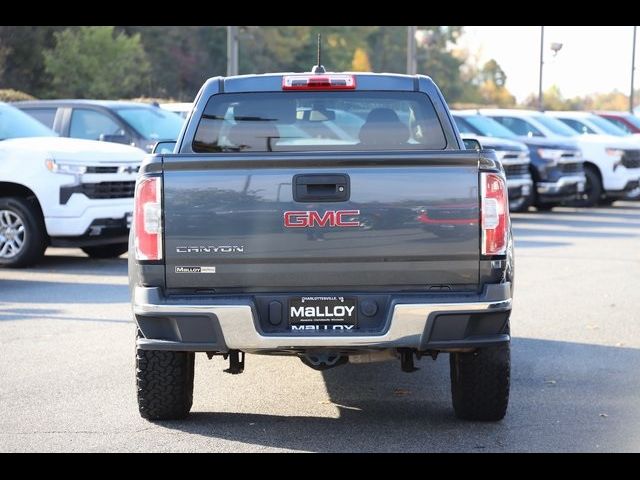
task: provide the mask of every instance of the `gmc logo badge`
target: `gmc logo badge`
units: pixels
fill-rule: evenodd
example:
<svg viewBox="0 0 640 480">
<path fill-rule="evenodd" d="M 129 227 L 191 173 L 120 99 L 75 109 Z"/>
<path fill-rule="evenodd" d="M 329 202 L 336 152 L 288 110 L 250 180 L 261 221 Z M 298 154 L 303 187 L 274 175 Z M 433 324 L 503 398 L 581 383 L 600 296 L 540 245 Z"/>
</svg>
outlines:
<svg viewBox="0 0 640 480">
<path fill-rule="evenodd" d="M 360 210 L 338 210 L 334 211 L 326 211 L 322 214 L 316 211 L 288 211 L 284 212 L 284 227 L 290 228 L 329 227 L 360 227 L 360 222 L 355 218 L 360 214 Z"/>
</svg>

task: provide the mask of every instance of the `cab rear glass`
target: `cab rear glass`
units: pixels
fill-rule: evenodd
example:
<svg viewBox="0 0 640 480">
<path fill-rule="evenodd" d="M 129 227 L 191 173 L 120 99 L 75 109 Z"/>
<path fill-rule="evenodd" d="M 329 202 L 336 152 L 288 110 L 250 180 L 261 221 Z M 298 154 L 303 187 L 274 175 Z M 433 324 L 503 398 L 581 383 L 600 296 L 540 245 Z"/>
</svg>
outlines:
<svg viewBox="0 0 640 480">
<path fill-rule="evenodd" d="M 208 101 L 198 125 L 192 145 L 193 151 L 199 153 L 239 152 L 326 151 L 346 150 L 353 151 L 396 150 L 443 150 L 447 144 L 444 132 L 429 96 L 420 92 L 378 91 L 292 91 L 288 92 L 261 92 L 220 94 L 212 96 Z"/>
</svg>

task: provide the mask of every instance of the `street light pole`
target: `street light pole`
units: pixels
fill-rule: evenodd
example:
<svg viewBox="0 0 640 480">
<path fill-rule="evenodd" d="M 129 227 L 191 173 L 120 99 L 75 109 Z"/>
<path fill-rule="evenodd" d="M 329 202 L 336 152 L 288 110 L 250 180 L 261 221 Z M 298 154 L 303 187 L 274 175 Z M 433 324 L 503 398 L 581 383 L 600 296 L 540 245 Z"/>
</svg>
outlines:
<svg viewBox="0 0 640 480">
<path fill-rule="evenodd" d="M 414 75 L 417 73 L 416 42 L 416 36 L 417 26 L 407 26 L 407 75 Z"/>
<path fill-rule="evenodd" d="M 539 81 L 538 104 L 539 111 L 544 111 L 543 98 L 543 75 L 544 53 L 544 26 L 541 26 L 540 51 Z"/>
<path fill-rule="evenodd" d="M 238 26 L 227 26 L 227 76 L 231 76 L 238 75 Z"/>
<path fill-rule="evenodd" d="M 629 100 L 629 109 L 630 113 L 633 113 L 634 103 L 634 80 L 635 68 L 636 46 L 636 34 L 637 26 L 633 26 L 633 34 L 632 57 L 631 81 Z"/>
</svg>

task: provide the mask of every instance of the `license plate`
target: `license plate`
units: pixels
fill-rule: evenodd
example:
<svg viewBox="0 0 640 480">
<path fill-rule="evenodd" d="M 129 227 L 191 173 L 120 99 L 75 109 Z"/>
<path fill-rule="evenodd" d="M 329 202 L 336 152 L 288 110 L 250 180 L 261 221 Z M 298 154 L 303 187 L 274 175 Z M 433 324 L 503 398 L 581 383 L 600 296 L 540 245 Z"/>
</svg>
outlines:
<svg viewBox="0 0 640 480">
<path fill-rule="evenodd" d="M 323 330 L 341 330 L 353 328 L 357 323 L 357 299 L 353 298 L 336 296 L 337 297 L 323 296 L 310 296 L 308 297 L 294 297 L 289 300 L 288 309 L 289 325 L 294 329 L 318 329 L 318 327 Z"/>
<path fill-rule="evenodd" d="M 132 214 L 131 212 L 127 212 L 125 215 L 125 220 L 127 227 L 128 228 L 130 229 L 131 228 L 132 220 Z"/>
</svg>

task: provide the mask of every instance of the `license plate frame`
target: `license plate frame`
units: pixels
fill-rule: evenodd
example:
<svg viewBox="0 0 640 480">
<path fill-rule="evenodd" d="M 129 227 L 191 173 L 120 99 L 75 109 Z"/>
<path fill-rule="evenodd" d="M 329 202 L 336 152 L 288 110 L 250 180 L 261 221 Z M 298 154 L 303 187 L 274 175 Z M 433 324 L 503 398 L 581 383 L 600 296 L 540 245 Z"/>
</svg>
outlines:
<svg viewBox="0 0 640 480">
<path fill-rule="evenodd" d="M 358 302 L 356 297 L 332 296 L 299 296 L 289 298 L 287 306 L 287 318 L 289 327 L 305 325 L 318 326 L 324 326 L 341 325 L 340 329 L 346 326 L 352 326 L 356 328 L 358 324 Z"/>
</svg>

